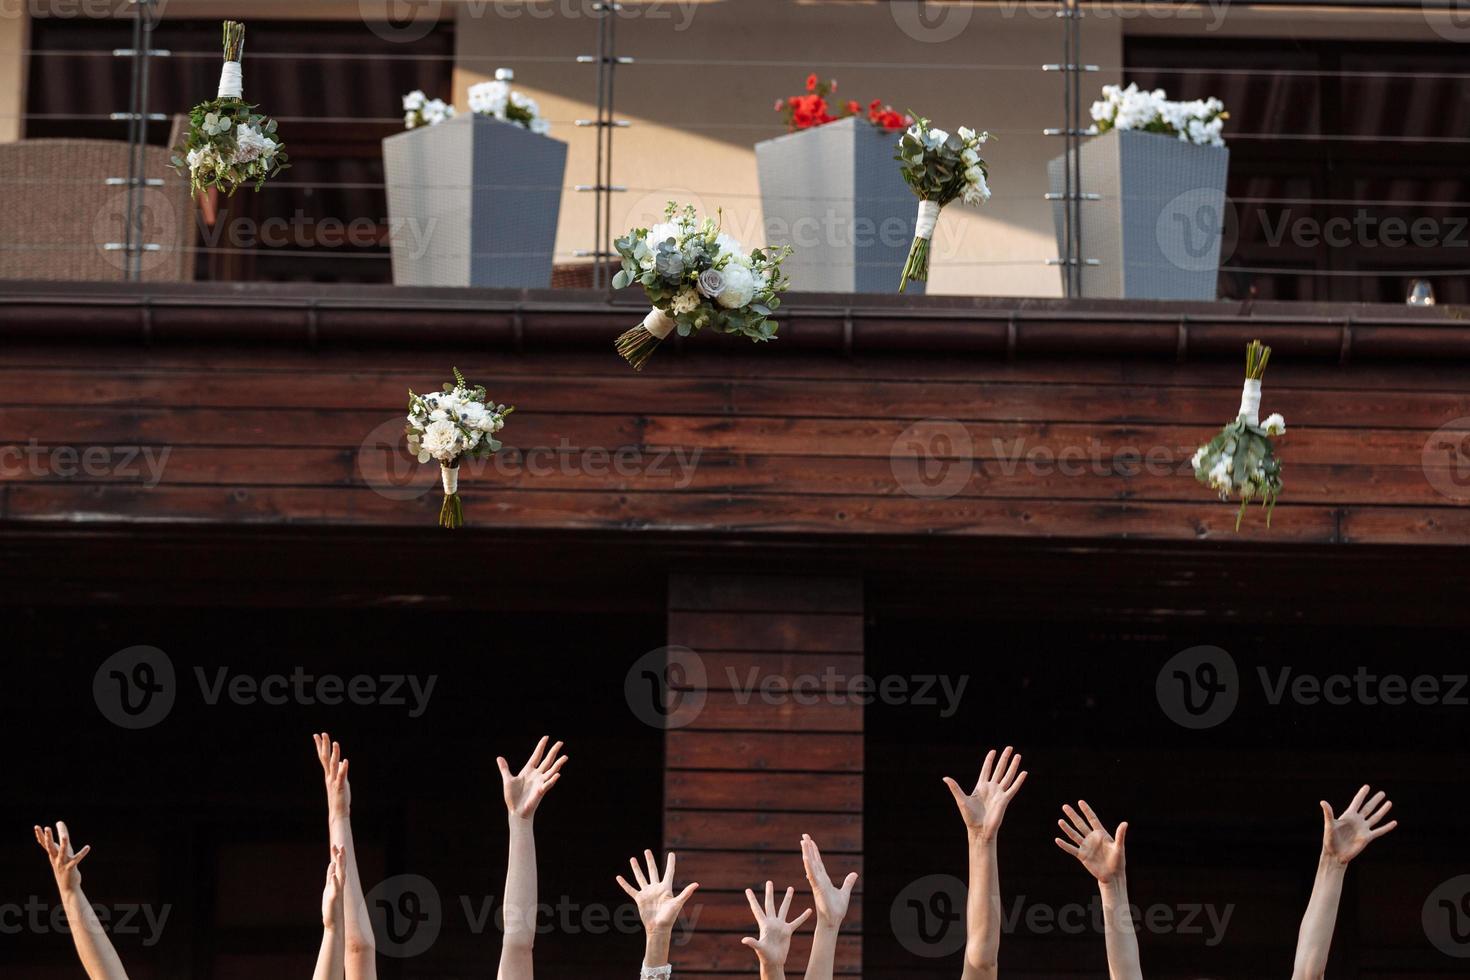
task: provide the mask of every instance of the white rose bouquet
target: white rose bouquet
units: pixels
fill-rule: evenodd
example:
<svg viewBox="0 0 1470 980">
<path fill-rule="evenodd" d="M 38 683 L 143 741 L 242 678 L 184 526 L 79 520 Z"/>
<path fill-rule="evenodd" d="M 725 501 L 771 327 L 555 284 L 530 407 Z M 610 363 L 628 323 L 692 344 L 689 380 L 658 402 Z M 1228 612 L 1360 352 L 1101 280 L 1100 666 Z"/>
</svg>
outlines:
<svg viewBox="0 0 1470 980">
<path fill-rule="evenodd" d="M 550 132 L 550 124 L 541 114 L 539 106 L 535 100 L 510 87 L 509 80 L 513 77 L 508 70 L 498 68 L 495 80 L 477 84 L 469 89 L 470 109 L 477 114 L 490 116 L 522 127 L 534 133 L 545 135 Z"/>
<path fill-rule="evenodd" d="M 774 339 L 779 325 L 769 317 L 781 305 L 779 294 L 787 289 L 790 281 L 782 276 L 780 264 L 791 251 L 790 246 L 752 250 L 748 255 L 738 241 L 721 231 L 719 223 L 709 218 L 699 219 L 692 207 L 668 203 L 664 221 L 649 228 L 636 228 L 614 242 L 623 266 L 613 279 L 614 289 L 641 284 L 653 308 L 641 324 L 616 338 L 616 350 L 639 371 L 660 342 L 673 331 L 684 337 L 707 326 L 728 334 L 741 334 L 758 343 Z"/>
<path fill-rule="evenodd" d="M 253 182 L 257 191 L 270 179 L 291 166 L 283 144 L 276 136 L 278 123 L 256 111 L 257 107 L 244 102 L 241 60 L 244 49 L 245 25 L 228 20 L 223 26 L 224 66 L 216 99 L 196 106 L 191 110 L 189 131 L 170 159 L 174 169 L 189 176 L 193 193 L 198 193 L 208 188 L 216 188 L 231 196 L 242 185 Z"/>
<path fill-rule="evenodd" d="M 904 179 L 919 200 L 915 236 L 901 276 L 899 291 L 903 292 L 908 281 L 926 281 L 928 277 L 930 246 L 941 208 L 957 199 L 968 205 L 977 205 L 988 200 L 991 194 L 987 181 L 989 168 L 980 155 L 980 148 L 990 137 L 988 133 L 961 126 L 954 135 L 931 125 L 929 119 L 921 118 L 900 137 L 895 159 L 899 161 Z"/>
<path fill-rule="evenodd" d="M 406 432 L 408 446 L 422 464 L 436 459 L 441 467 L 441 476 L 445 497 L 439 520 L 439 526 L 452 529 L 464 526 L 463 506 L 458 493 L 459 466 L 462 458 L 488 457 L 501 449 L 503 444 L 494 437 L 504 426 L 504 420 L 515 408 L 488 402 L 484 386 L 469 387 L 463 375 L 455 367 L 453 384 L 444 383 L 442 391 L 420 396 L 411 391 Z"/>
<path fill-rule="evenodd" d="M 1163 90 L 1141 91 L 1134 82 L 1125 88 L 1115 85 L 1103 86 L 1101 99 L 1092 105 L 1091 112 L 1098 133 L 1104 133 L 1111 129 L 1138 130 L 1172 136 L 1195 144 L 1221 147 L 1225 144 L 1221 134 L 1224 122 L 1230 116 L 1218 98 L 1188 101 L 1170 101 Z"/>
<path fill-rule="evenodd" d="M 1268 528 L 1275 502 L 1283 487 L 1281 476 L 1282 466 L 1275 453 L 1272 437 L 1284 435 L 1286 427 L 1281 414 L 1271 414 L 1263 423 L 1259 417 L 1262 378 L 1272 350 L 1256 339 L 1246 347 L 1246 375 L 1239 412 L 1235 420 L 1229 423 L 1206 445 L 1200 447 L 1191 459 L 1197 481 L 1218 491 L 1221 500 L 1229 500 L 1233 494 L 1241 499 L 1235 527 L 1238 532 L 1247 504 L 1254 499 L 1259 499 L 1265 509 Z"/>
<path fill-rule="evenodd" d="M 453 106 L 438 98 L 430 100 L 422 90 L 416 90 L 404 96 L 402 101 L 405 118 L 405 128 L 409 130 L 436 125 L 455 117 L 456 111 Z"/>
</svg>

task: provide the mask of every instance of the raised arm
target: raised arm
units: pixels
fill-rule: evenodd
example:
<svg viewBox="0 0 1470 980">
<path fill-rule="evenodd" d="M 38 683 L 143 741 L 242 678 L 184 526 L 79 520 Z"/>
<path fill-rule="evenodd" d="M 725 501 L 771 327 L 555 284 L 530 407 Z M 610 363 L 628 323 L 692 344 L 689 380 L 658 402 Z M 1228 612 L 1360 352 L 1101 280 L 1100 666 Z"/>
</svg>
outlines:
<svg viewBox="0 0 1470 980">
<path fill-rule="evenodd" d="M 330 842 L 333 848 L 341 851 L 343 903 L 344 980 L 376 980 L 376 959 L 374 934 L 358 870 L 351 824 L 351 789 L 348 777 L 349 763 L 342 755 L 340 744 L 332 741 L 326 732 L 314 736 L 317 754 L 323 770 L 328 802 Z"/>
<path fill-rule="evenodd" d="M 997 974 L 1002 915 L 997 856 L 997 837 L 1007 807 L 1022 786 L 1028 774 L 1019 769 L 1022 757 L 1007 746 L 998 757 L 994 750 L 987 752 L 975 789 L 967 795 L 955 780 L 945 776 L 944 782 L 952 794 L 967 827 L 969 846 L 969 877 L 966 910 L 966 942 L 963 980 L 994 980 Z"/>
<path fill-rule="evenodd" d="M 1138 945 L 1129 909 L 1125 870 L 1125 838 L 1128 826 L 1126 822 L 1119 824 L 1115 835 L 1110 835 L 1086 801 L 1079 801 L 1080 814 L 1069 805 L 1062 807 L 1066 818 L 1057 821 L 1068 840 L 1056 838 L 1057 845 L 1078 859 L 1098 881 L 1104 914 L 1105 943 L 1111 980 L 1142 980 Z"/>
<path fill-rule="evenodd" d="M 1379 825 L 1393 805 L 1381 790 L 1369 798 L 1370 786 L 1364 785 L 1359 790 L 1341 817 L 1336 817 L 1328 801 L 1320 801 L 1324 821 L 1323 844 L 1313 889 L 1300 929 L 1292 980 L 1320 980 L 1324 976 L 1334 930 L 1347 865 L 1372 841 L 1392 831 L 1398 825 L 1396 820 Z"/>
<path fill-rule="evenodd" d="M 804 980 L 832 980 L 835 968 L 836 946 L 841 924 L 848 910 L 853 889 L 858 879 L 857 872 L 849 872 L 840 888 L 833 884 L 826 870 L 817 843 L 808 835 L 804 835 L 801 842 L 804 867 L 813 898 L 816 922 L 812 946 Z"/>
<path fill-rule="evenodd" d="M 761 980 L 785 980 L 784 970 L 792 936 L 797 928 L 811 916 L 812 910 L 808 909 L 793 921 L 786 920 L 796 889 L 789 887 L 778 910 L 774 903 L 773 882 L 766 881 L 764 907 L 758 902 L 754 892 L 747 888 L 745 894 L 758 924 L 758 938 L 745 937 L 740 941 L 755 952 L 759 961 Z"/>
<path fill-rule="evenodd" d="M 661 980 L 670 976 L 672 971 L 669 955 L 673 931 L 683 907 L 689 898 L 699 887 L 698 883 L 691 883 L 678 893 L 673 891 L 676 862 L 675 854 L 671 852 L 667 855 L 665 870 L 660 875 L 656 859 L 650 849 L 644 851 L 646 873 L 636 857 L 629 860 L 637 887 L 633 887 L 621 875 L 616 878 L 617 883 L 634 901 L 645 929 L 646 942 L 641 974 L 642 980 Z"/>
<path fill-rule="evenodd" d="M 50 827 L 34 827 L 35 839 L 46 852 L 51 864 L 76 950 L 90 980 L 127 980 L 127 975 L 111 942 L 82 890 L 79 864 L 90 854 L 90 844 L 75 852 L 65 823 L 57 822 L 55 837 Z"/>
<path fill-rule="evenodd" d="M 342 933 L 343 905 L 343 881 L 342 850 L 333 846 L 331 860 L 328 866 L 322 901 L 323 938 L 312 980 L 341 980 L 344 973 L 344 941 Z"/>
<path fill-rule="evenodd" d="M 536 930 L 537 882 L 537 864 L 533 825 L 535 812 L 544 796 L 557 781 L 567 757 L 560 755 L 563 745 L 560 741 L 548 749 L 549 737 L 542 737 L 527 763 L 513 775 L 506 758 L 498 758 L 509 822 L 509 856 L 503 904 L 504 934 L 498 980 L 530 980 L 533 976 L 533 947 Z"/>
</svg>

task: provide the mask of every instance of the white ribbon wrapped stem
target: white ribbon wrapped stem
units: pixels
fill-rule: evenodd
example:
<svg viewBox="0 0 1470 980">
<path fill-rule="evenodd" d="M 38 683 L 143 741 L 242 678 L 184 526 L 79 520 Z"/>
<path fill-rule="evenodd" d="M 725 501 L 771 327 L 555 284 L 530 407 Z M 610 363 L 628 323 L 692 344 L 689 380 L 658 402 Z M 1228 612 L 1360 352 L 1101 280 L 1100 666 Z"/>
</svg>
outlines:
<svg viewBox="0 0 1470 980">
<path fill-rule="evenodd" d="M 932 240 L 941 208 L 938 202 L 927 200 L 920 200 L 918 208 L 915 237 L 927 240 Z"/>
<path fill-rule="evenodd" d="M 648 315 L 644 318 L 642 325 L 650 334 L 661 340 L 667 337 L 676 327 L 676 322 L 662 310 L 656 307 L 651 309 Z"/>
<path fill-rule="evenodd" d="M 448 496 L 456 494 L 458 486 L 458 467 L 451 467 L 447 465 L 441 464 L 441 475 L 444 492 Z"/>
<path fill-rule="evenodd" d="M 218 99 L 243 99 L 243 75 L 241 62 L 226 61 L 223 66 L 218 93 Z"/>
<path fill-rule="evenodd" d="M 1260 425 L 1259 412 L 1262 386 L 1261 379 L 1247 379 L 1244 383 L 1238 416 L 1245 416 L 1248 422 L 1253 425 Z"/>
</svg>

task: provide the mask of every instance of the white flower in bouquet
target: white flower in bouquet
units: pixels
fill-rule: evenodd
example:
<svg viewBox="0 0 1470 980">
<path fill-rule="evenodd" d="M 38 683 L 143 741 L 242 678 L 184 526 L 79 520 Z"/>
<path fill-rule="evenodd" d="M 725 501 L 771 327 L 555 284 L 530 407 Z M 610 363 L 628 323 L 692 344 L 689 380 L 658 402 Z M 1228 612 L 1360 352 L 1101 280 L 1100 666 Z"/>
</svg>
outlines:
<svg viewBox="0 0 1470 980">
<path fill-rule="evenodd" d="M 671 310 L 675 315 L 691 313 L 699 308 L 701 304 L 701 296 L 697 289 L 686 286 L 674 295 L 670 305 Z"/>
<path fill-rule="evenodd" d="M 426 93 L 421 90 L 416 90 L 405 95 L 402 100 L 403 110 L 407 113 L 418 113 L 429 101 Z"/>
<path fill-rule="evenodd" d="M 770 318 L 789 282 L 780 275 L 780 264 L 791 249 L 754 249 L 747 254 L 739 241 L 721 230 L 720 223 L 709 218 L 698 219 L 692 207 L 680 208 L 671 202 L 665 210 L 665 220 L 646 228 L 636 228 L 613 243 L 623 263 L 613 282 L 615 289 L 641 284 L 653 308 L 642 324 L 618 337 L 615 347 L 639 371 L 660 341 L 676 330 L 683 337 L 709 326 L 720 332 L 744 335 L 757 342 L 772 340 L 778 325 Z"/>
<path fill-rule="evenodd" d="M 237 146 L 234 161 L 238 163 L 247 163 L 259 159 L 269 160 L 275 153 L 277 148 L 276 142 L 265 135 L 256 127 L 249 125 L 240 126 L 237 135 Z"/>
<path fill-rule="evenodd" d="M 464 438 L 457 424 L 447 419 L 431 422 L 425 430 L 422 439 L 419 461 L 424 464 L 432 458 L 443 463 L 451 463 L 459 456 L 464 443 Z"/>
<path fill-rule="evenodd" d="M 723 271 L 724 284 L 717 296 L 718 304 L 727 309 L 738 309 L 750 303 L 754 296 L 757 285 L 755 276 L 749 268 L 737 262 L 730 262 Z"/>
<path fill-rule="evenodd" d="M 1262 428 L 1266 430 L 1269 435 L 1274 436 L 1283 435 L 1286 431 L 1286 427 L 1283 416 L 1278 413 L 1273 413 L 1266 418 L 1262 424 Z"/>
</svg>

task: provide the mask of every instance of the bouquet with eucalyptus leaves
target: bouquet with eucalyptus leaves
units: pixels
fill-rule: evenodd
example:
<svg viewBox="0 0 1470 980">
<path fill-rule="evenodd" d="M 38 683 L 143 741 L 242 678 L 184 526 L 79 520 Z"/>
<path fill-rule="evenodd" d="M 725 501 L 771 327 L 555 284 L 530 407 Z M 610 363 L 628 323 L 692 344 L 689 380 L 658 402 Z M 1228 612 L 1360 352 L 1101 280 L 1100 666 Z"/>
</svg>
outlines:
<svg viewBox="0 0 1470 980">
<path fill-rule="evenodd" d="M 790 246 L 752 250 L 747 254 L 737 240 L 722 231 L 720 222 L 709 218 L 699 219 L 692 207 L 668 203 L 664 221 L 649 228 L 636 228 L 614 242 L 623 266 L 613 279 L 614 289 L 641 284 L 653 308 L 640 325 L 616 338 L 615 347 L 639 371 L 660 342 L 674 331 L 682 337 L 708 327 L 723 333 L 743 335 L 758 343 L 773 340 L 779 325 L 769 317 L 780 305 L 780 293 L 787 289 L 790 281 L 782 276 L 780 264 L 791 251 Z"/>
<path fill-rule="evenodd" d="M 289 158 L 277 136 L 277 123 L 244 101 L 242 67 L 245 27 L 241 22 L 227 21 L 223 26 L 224 66 L 216 99 L 202 103 L 191 110 L 189 128 L 182 143 L 175 147 L 171 162 L 175 170 L 188 175 L 195 194 L 213 187 L 231 196 L 242 185 L 254 183 L 257 191 L 271 178 L 290 167 Z"/>
<path fill-rule="evenodd" d="M 440 526 L 453 529 L 464 525 L 463 505 L 458 494 L 459 461 L 464 458 L 487 458 L 502 448 L 502 443 L 495 438 L 514 408 L 488 401 L 484 386 L 470 387 L 461 373 L 454 368 L 454 383 L 444 383 L 441 391 L 418 396 L 411 389 L 406 432 L 408 446 L 422 464 L 436 459 L 441 467 L 441 478 L 445 496 L 439 519 Z"/>
<path fill-rule="evenodd" d="M 1236 522 L 1237 532 L 1249 501 L 1259 499 L 1266 512 L 1266 521 L 1269 528 L 1274 504 L 1283 487 L 1281 476 L 1282 467 L 1271 438 L 1285 434 L 1286 427 L 1281 414 L 1272 414 L 1263 422 L 1259 419 L 1262 379 L 1272 349 L 1255 340 L 1246 347 L 1246 375 L 1238 414 L 1207 444 L 1199 448 L 1191 459 L 1196 479 L 1217 491 L 1222 501 L 1237 496 L 1241 502 Z"/>
<path fill-rule="evenodd" d="M 991 136 L 987 133 L 960 126 L 954 135 L 932 126 L 927 118 L 921 118 L 900 137 L 895 158 L 899 162 L 904 179 L 919 200 L 915 236 L 902 273 L 899 291 L 903 292 L 909 281 L 926 281 L 928 277 L 930 245 L 941 209 L 958 198 L 968 205 L 977 205 L 989 199 L 988 168 L 980 153 L 980 148 Z"/>
</svg>

